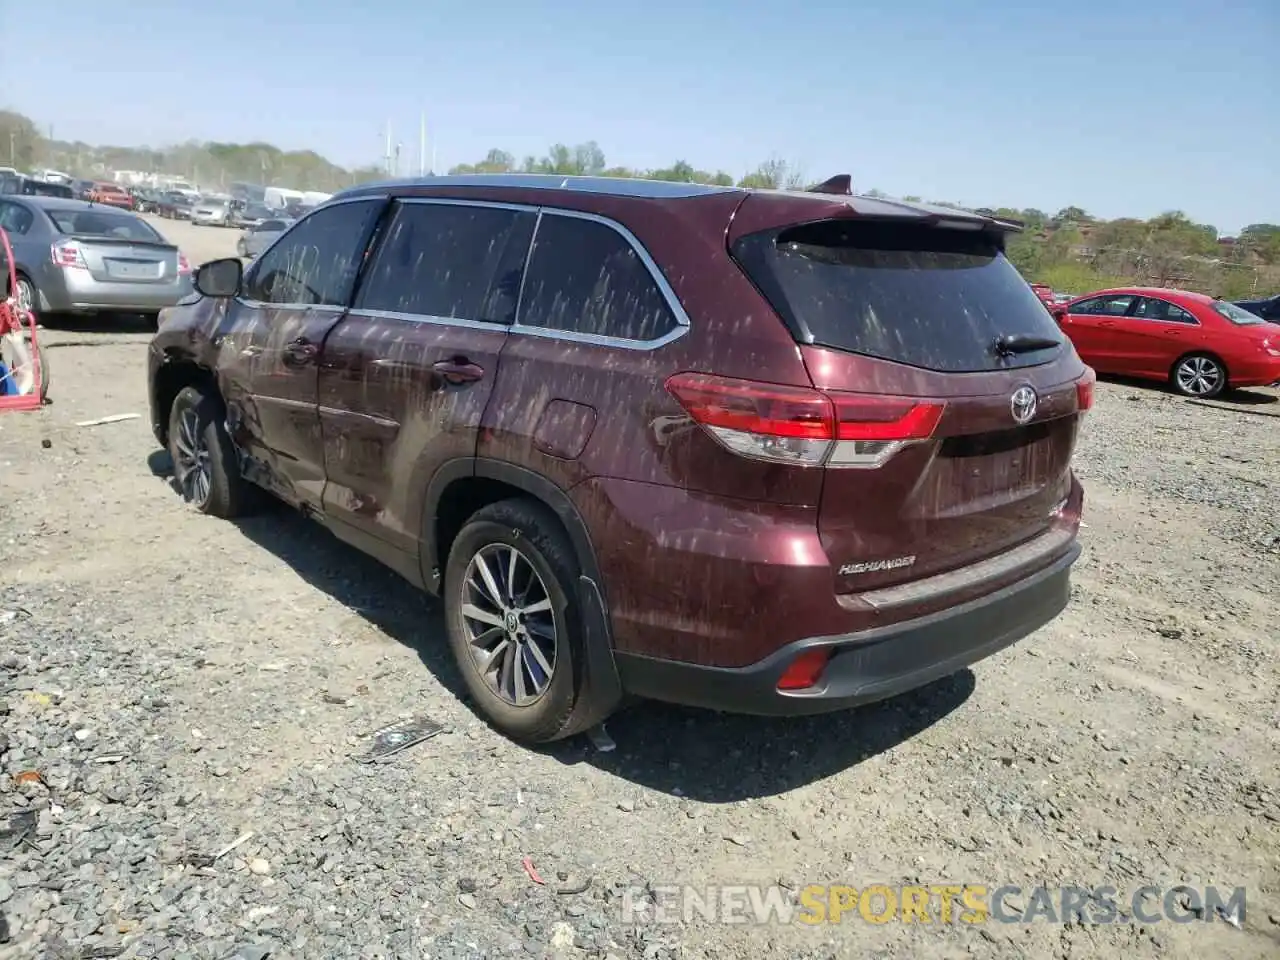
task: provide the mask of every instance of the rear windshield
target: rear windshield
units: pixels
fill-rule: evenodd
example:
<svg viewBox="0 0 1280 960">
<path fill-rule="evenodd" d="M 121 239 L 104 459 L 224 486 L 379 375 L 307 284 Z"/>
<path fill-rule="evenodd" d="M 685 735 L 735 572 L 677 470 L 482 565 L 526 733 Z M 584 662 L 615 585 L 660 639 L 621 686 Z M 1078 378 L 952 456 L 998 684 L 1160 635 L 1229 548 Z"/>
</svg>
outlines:
<svg viewBox="0 0 1280 960">
<path fill-rule="evenodd" d="M 1230 302 L 1215 301 L 1213 307 L 1220 315 L 1237 325 L 1244 326 L 1249 326 L 1261 324 L 1265 322 L 1263 318 Z"/>
<path fill-rule="evenodd" d="M 88 210 L 45 210 L 47 214 L 61 233 L 79 237 L 95 237 L 151 243 L 164 242 L 162 237 L 145 222 L 131 215 L 110 213 L 98 209 Z"/>
<path fill-rule="evenodd" d="M 74 198 L 71 187 L 61 184 L 31 180 L 25 180 L 22 187 L 22 193 L 29 195 L 38 195 L 68 199 Z"/>
<path fill-rule="evenodd" d="M 984 233 L 895 224 L 827 220 L 745 236 L 734 244 L 734 256 L 783 318 L 799 342 L 828 347 L 944 372 L 970 372 L 1040 364 L 1055 358 L 1060 346 L 1000 358 L 993 347 L 999 336 L 1029 335 L 1060 342 L 1063 338 L 1047 309 L 1000 250 L 996 239 Z"/>
</svg>

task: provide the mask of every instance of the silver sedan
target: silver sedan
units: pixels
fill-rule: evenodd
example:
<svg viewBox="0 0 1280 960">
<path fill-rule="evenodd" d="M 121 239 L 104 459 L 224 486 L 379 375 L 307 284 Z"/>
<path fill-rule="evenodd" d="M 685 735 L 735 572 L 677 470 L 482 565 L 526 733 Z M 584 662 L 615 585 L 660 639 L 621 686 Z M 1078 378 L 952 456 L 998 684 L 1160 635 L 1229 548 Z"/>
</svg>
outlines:
<svg viewBox="0 0 1280 960">
<path fill-rule="evenodd" d="M 190 218 L 193 225 L 221 226 L 225 227 L 234 225 L 235 218 L 229 199 L 213 198 L 203 198 L 192 207 Z"/>
<path fill-rule="evenodd" d="M 153 313 L 174 304 L 192 292 L 190 264 L 178 249 L 136 214 L 78 200 L 33 196 L 0 196 L 0 223 L 11 237 L 18 277 L 18 300 L 39 313 Z"/>
<path fill-rule="evenodd" d="M 256 258 L 292 225 L 292 220 L 281 218 L 264 220 L 245 229 L 237 240 L 237 252 L 241 258 Z"/>
</svg>

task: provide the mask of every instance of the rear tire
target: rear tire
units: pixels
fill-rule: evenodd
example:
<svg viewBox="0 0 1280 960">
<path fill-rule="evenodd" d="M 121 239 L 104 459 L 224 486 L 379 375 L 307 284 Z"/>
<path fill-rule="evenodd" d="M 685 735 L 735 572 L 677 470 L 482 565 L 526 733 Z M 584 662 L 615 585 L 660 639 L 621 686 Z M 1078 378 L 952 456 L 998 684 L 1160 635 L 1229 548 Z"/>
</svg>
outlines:
<svg viewBox="0 0 1280 960">
<path fill-rule="evenodd" d="M 559 522 L 549 510 L 530 500 L 514 499 L 494 503 L 472 515 L 454 540 L 446 566 L 443 589 L 448 637 L 458 667 L 477 707 L 495 728 L 517 741 L 546 744 L 575 732 L 569 723 L 582 687 L 583 663 L 581 617 L 574 589 L 578 575 L 577 558 Z"/>
<path fill-rule="evenodd" d="M 1225 366 L 1214 356 L 1202 353 L 1196 353 L 1184 357 L 1177 361 L 1170 373 L 1170 382 L 1173 389 L 1181 395 L 1199 399 L 1208 399 L 1218 396 L 1227 388 L 1228 378 Z"/>
<path fill-rule="evenodd" d="M 249 485 L 240 474 L 236 452 L 223 424 L 222 405 L 218 398 L 194 386 L 188 386 L 179 392 L 172 405 L 169 422 L 168 443 L 178 488 L 184 499 L 201 512 L 227 520 L 244 513 L 250 494 Z"/>
</svg>

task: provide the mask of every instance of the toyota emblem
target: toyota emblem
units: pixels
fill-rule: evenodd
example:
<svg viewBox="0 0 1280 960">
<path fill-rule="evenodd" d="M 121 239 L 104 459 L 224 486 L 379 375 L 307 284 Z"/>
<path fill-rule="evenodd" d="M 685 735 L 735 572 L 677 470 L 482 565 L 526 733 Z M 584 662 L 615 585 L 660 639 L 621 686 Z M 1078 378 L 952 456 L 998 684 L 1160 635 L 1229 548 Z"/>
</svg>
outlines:
<svg viewBox="0 0 1280 960">
<path fill-rule="evenodd" d="M 1036 414 L 1038 405 L 1038 398 L 1034 389 L 1028 385 L 1024 385 L 1015 390 L 1011 397 L 1011 413 L 1016 423 L 1024 424 L 1030 421 Z"/>
</svg>

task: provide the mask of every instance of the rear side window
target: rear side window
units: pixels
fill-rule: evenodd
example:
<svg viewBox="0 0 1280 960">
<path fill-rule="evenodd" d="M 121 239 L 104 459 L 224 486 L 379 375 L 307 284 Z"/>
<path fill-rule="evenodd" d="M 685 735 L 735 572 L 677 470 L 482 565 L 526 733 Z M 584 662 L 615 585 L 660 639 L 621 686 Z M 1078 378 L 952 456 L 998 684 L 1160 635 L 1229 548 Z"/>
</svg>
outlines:
<svg viewBox="0 0 1280 960">
<path fill-rule="evenodd" d="M 605 223 L 547 212 L 539 223 L 525 278 L 519 321 L 521 325 L 570 333 L 639 341 L 653 341 L 676 329 L 678 322 L 645 262 L 625 236 Z"/>
<path fill-rule="evenodd" d="M 341 204 L 317 212 L 311 217 L 299 223 L 266 251 L 254 264 L 246 284 L 246 299 L 275 304 L 344 306 L 348 302 L 353 282 L 361 261 L 373 221 L 382 205 L 380 198 Z"/>
<path fill-rule="evenodd" d="M 1181 307 L 1159 298 L 1143 297 L 1138 300 L 1137 305 L 1133 312 L 1134 317 L 1143 319 L 1196 325 L 1197 323 L 1194 317 Z"/>
<path fill-rule="evenodd" d="M 783 318 L 798 341 L 945 372 L 970 372 L 1040 364 L 1055 358 L 1059 346 L 999 358 L 993 344 L 1004 335 L 1027 335 L 1062 342 L 1062 335 L 1042 302 L 1003 255 L 995 239 L 983 233 L 894 224 L 828 220 L 745 236 L 734 244 L 733 255 Z"/>
<path fill-rule="evenodd" d="M 0 203 L 0 227 L 13 234 L 26 234 L 35 220 L 29 209 L 12 202 Z"/>
<path fill-rule="evenodd" d="M 105 212 L 102 208 L 76 210 L 46 209 L 46 213 L 58 231 L 69 236 L 86 237 L 97 237 L 149 243 L 164 242 L 162 237 L 146 222 L 129 214 Z"/>
<path fill-rule="evenodd" d="M 510 324 L 513 320 L 522 270 L 536 219 L 533 212 L 475 205 L 409 202 L 399 206 L 362 285 L 358 308 L 428 317 L 455 318 Z"/>
</svg>

